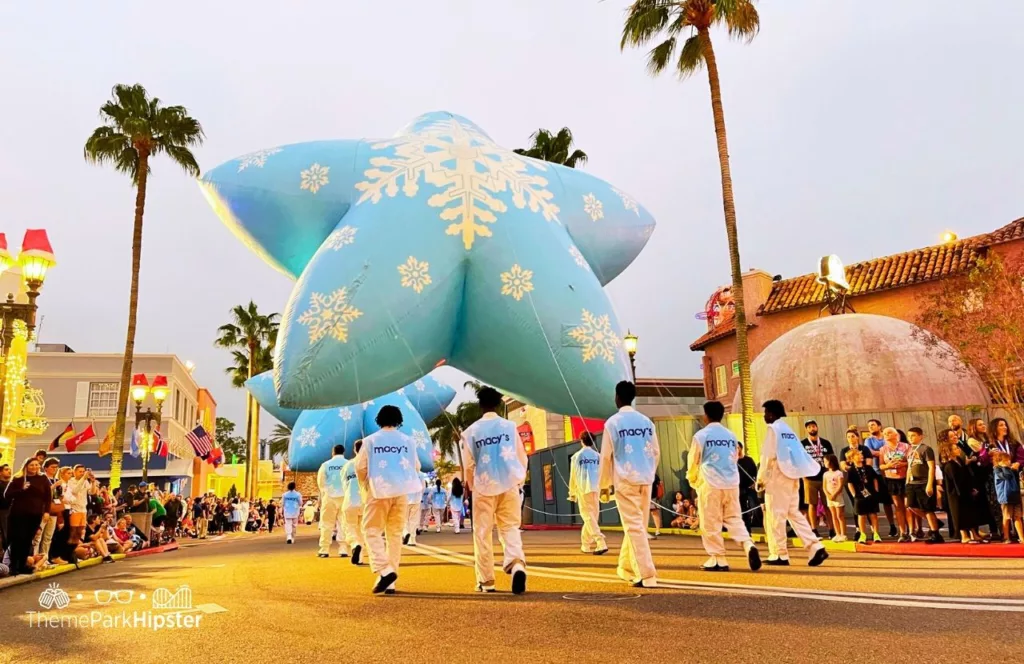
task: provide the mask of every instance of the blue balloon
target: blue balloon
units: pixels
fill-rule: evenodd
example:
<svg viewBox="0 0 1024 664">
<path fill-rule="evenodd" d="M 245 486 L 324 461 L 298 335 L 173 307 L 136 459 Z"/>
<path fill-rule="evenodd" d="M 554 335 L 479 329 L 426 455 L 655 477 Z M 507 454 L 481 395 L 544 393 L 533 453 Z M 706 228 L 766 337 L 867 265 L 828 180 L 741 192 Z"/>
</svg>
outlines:
<svg viewBox="0 0 1024 664">
<path fill-rule="evenodd" d="M 278 403 L 273 381 L 273 374 L 271 370 L 250 378 L 245 382 L 245 387 L 257 402 L 274 417 L 290 428 L 294 428 L 296 422 L 303 411 L 299 409 L 290 409 L 281 407 Z"/>
<path fill-rule="evenodd" d="M 274 380 L 280 405 L 290 408 L 324 408 L 357 402 L 367 394 L 386 394 L 423 376 L 431 368 L 445 362 L 519 398 L 555 412 L 605 418 L 614 412 L 613 385 L 631 376 L 620 327 L 603 287 L 629 265 L 644 247 L 656 225 L 650 214 L 627 194 L 589 173 L 525 157 L 495 144 L 483 130 L 461 116 L 438 112 L 425 114 L 390 139 L 318 141 L 263 150 L 223 164 L 205 175 L 200 186 L 219 215 L 247 245 L 273 266 L 298 280 L 287 304 L 279 335 Z"/>
<path fill-rule="evenodd" d="M 455 389 L 429 375 L 392 393 L 364 402 L 336 408 L 297 411 L 280 408 L 272 390 L 268 391 L 266 387 L 272 380 L 272 372 L 265 372 L 247 381 L 246 386 L 260 405 L 278 419 L 298 412 L 290 423 L 281 419 L 293 429 L 288 452 L 289 467 L 298 471 L 315 471 L 326 460 L 332 456 L 334 445 L 344 445 L 346 458 L 352 458 L 354 441 L 380 430 L 374 419 L 384 405 L 394 405 L 402 411 L 403 424 L 400 430 L 412 437 L 416 443 L 422 471 L 433 470 L 433 447 L 427 424 L 444 410 L 455 397 Z"/>
</svg>

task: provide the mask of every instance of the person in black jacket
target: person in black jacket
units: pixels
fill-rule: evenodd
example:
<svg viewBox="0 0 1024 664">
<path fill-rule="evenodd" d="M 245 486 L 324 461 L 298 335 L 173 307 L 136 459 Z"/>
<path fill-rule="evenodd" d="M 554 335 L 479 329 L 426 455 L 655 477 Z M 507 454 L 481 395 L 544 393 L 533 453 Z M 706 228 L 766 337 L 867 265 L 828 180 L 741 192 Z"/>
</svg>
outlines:
<svg viewBox="0 0 1024 664">
<path fill-rule="evenodd" d="M 982 540 L 977 530 L 979 519 L 976 507 L 979 490 L 975 475 L 966 461 L 966 456 L 962 448 L 955 440 L 956 432 L 949 430 L 947 434 L 947 439 L 941 451 L 942 458 L 946 460 L 943 467 L 943 480 L 946 488 L 945 495 L 950 516 L 960 534 L 961 543 L 970 544 L 978 544 Z"/>
<path fill-rule="evenodd" d="M 29 565 L 29 557 L 32 553 L 32 542 L 45 514 L 47 513 L 51 499 L 51 488 L 49 480 L 40 473 L 41 465 L 36 457 L 31 457 L 25 464 L 20 474 L 11 481 L 4 491 L 4 496 L 10 504 L 8 522 L 11 566 L 13 574 L 30 574 L 34 571 Z"/>
<path fill-rule="evenodd" d="M 738 456 L 737 463 L 740 475 L 739 488 L 739 495 L 742 517 L 749 531 L 754 527 L 763 525 L 763 514 L 761 510 L 755 508 L 759 506 L 758 496 L 754 487 L 758 470 L 757 465 L 753 458 L 745 454 L 745 446 L 741 443 L 737 443 Z"/>
</svg>

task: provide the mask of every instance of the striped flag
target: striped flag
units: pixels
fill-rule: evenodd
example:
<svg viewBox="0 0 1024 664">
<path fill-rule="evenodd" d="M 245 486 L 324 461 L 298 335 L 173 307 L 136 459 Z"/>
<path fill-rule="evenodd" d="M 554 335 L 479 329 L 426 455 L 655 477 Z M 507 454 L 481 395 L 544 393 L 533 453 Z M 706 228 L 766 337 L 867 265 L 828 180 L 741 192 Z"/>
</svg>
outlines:
<svg viewBox="0 0 1024 664">
<path fill-rule="evenodd" d="M 195 452 L 196 456 L 206 459 L 213 449 L 213 444 L 209 435 L 201 425 L 197 425 L 193 430 L 186 434 L 186 438 L 193 448 Z"/>
<path fill-rule="evenodd" d="M 167 457 L 169 451 L 167 441 L 162 436 L 162 435 L 158 429 L 153 432 L 153 452 L 162 457 Z"/>
<path fill-rule="evenodd" d="M 69 423 L 65 429 L 53 439 L 48 448 L 50 452 L 57 450 L 61 445 L 66 443 L 69 439 L 73 439 L 76 434 L 72 423 Z"/>
</svg>

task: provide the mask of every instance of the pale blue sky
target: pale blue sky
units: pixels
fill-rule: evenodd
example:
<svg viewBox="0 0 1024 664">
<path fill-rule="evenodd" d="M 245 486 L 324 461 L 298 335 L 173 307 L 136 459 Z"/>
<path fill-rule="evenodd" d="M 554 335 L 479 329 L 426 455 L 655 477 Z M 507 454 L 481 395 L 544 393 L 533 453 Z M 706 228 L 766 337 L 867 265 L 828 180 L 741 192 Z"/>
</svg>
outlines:
<svg viewBox="0 0 1024 664">
<path fill-rule="evenodd" d="M 209 138 L 197 155 L 205 170 L 253 149 L 309 139 L 388 135 L 419 113 L 442 108 L 468 116 L 506 146 L 522 145 L 536 128 L 569 126 L 592 159 L 586 168 L 636 196 L 660 222 L 651 242 L 630 269 L 608 287 L 622 322 L 640 336 L 639 374 L 696 378 L 700 359 L 686 348 L 705 328 L 693 315 L 729 274 L 706 76 L 679 83 L 671 76 L 647 77 L 643 53 L 618 51 L 624 0 L 522 0 L 500 3 L 407 0 L 285 3 L 264 0 L 174 3 L 55 3 L 0 3 L 0 188 L 5 230 L 15 244 L 26 227 L 47 227 L 59 261 L 40 298 L 45 321 L 41 341 L 67 343 L 80 352 L 119 351 L 123 346 L 129 272 L 133 193 L 124 177 L 83 162 L 80 151 L 113 84 L 140 82 L 166 102 L 186 105 L 203 124 Z M 1021 130 L 1024 3 L 999 0 L 974 13 L 953 0 L 903 0 L 876 11 L 855 0 L 773 0 L 759 3 L 763 32 L 750 46 L 716 35 L 728 125 L 744 266 L 790 276 L 812 271 L 820 254 L 838 253 L 847 263 L 929 244 L 947 227 L 963 235 L 988 231 L 1024 214 L 1024 135 Z M 223 414 L 241 422 L 244 398 L 222 376 L 228 355 L 212 347 L 214 332 L 232 305 L 254 298 L 263 310 L 282 310 L 292 283 L 263 264 L 225 230 L 190 180 L 165 162 L 156 162 L 150 184 L 145 233 L 138 352 L 172 352 L 197 363 L 196 378 L 213 390 Z"/>
</svg>

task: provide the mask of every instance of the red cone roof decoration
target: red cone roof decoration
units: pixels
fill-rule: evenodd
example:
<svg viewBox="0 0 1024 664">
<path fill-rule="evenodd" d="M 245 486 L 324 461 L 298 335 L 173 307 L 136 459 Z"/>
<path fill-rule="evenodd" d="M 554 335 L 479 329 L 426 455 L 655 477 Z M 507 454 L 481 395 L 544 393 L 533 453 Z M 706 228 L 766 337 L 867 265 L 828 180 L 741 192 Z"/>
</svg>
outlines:
<svg viewBox="0 0 1024 664">
<path fill-rule="evenodd" d="M 54 253 L 46 232 L 44 229 L 27 229 L 22 244 L 21 253 L 24 255 L 43 258 L 49 261 L 51 265 L 55 264 L 55 258 Z"/>
</svg>

